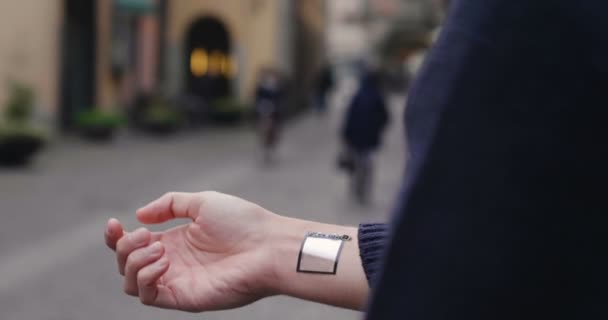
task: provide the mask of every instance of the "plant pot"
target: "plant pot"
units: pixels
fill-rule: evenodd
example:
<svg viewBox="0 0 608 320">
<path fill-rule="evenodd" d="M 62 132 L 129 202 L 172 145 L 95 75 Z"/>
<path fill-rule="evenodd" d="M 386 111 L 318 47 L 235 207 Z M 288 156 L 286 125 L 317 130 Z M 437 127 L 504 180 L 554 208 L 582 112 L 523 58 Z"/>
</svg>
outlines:
<svg viewBox="0 0 608 320">
<path fill-rule="evenodd" d="M 81 135 L 86 139 L 90 141 L 97 142 L 108 142 L 114 139 L 116 129 L 114 127 L 102 126 L 97 126 L 93 127 L 84 127 L 80 129 Z"/>
<path fill-rule="evenodd" d="M 239 123 L 242 119 L 244 115 L 240 112 L 212 112 L 210 116 L 213 121 L 217 123 L 223 124 L 232 125 Z"/>
<path fill-rule="evenodd" d="M 44 144 L 43 140 L 37 137 L 22 135 L 17 135 L 13 136 L 5 136 L 0 141 L 0 166 L 23 166 L 27 165 L 33 156 L 42 148 Z"/>
<path fill-rule="evenodd" d="M 157 135 L 169 135 L 177 132 L 179 128 L 179 124 L 172 122 L 149 122 L 141 124 L 141 128 L 146 132 Z"/>
<path fill-rule="evenodd" d="M 116 130 L 124 124 L 125 120 L 122 115 L 114 112 L 102 110 L 98 108 L 93 108 L 90 110 L 81 112 L 76 115 L 75 119 L 76 127 L 83 138 L 95 142 L 110 142 L 114 137 Z"/>
</svg>

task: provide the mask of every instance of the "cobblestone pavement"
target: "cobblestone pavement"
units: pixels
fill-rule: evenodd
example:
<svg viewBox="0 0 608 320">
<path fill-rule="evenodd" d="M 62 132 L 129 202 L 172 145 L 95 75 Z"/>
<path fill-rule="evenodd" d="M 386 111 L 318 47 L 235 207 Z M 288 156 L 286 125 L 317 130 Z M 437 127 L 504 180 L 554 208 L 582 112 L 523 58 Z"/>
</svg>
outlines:
<svg viewBox="0 0 608 320">
<path fill-rule="evenodd" d="M 384 146 L 378 156 L 374 203 L 366 209 L 350 204 L 346 191 L 346 180 L 333 166 L 338 147 L 336 132 L 340 108 L 325 118 L 305 115 L 291 123 L 285 133 L 277 165 L 266 168 L 259 164 L 255 138 L 250 128 L 223 128 L 184 133 L 162 139 L 125 134 L 113 144 L 93 145 L 71 138 L 64 138 L 49 147 L 29 170 L 0 170 L 0 265 L 0 319 L 7 320 L 191 319 L 359 319 L 359 313 L 302 301 L 287 297 L 272 297 L 240 309 L 196 315 L 142 307 L 137 300 L 123 295 L 120 282 L 111 253 L 103 247 L 102 234 L 105 222 L 111 215 L 125 220 L 129 228 L 137 226 L 132 214 L 137 207 L 169 190 L 194 191 L 212 189 L 240 196 L 281 214 L 331 223 L 355 225 L 363 221 L 384 221 L 388 215 L 397 190 L 403 167 L 403 148 L 399 116 L 395 116 Z M 394 112 L 399 115 L 402 103 L 395 103 Z"/>
</svg>

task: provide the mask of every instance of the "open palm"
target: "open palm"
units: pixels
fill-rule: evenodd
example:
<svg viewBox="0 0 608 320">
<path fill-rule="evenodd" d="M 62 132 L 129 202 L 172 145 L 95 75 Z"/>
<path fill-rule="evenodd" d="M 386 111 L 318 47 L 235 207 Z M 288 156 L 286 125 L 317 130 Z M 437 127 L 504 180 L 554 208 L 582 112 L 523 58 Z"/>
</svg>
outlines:
<svg viewBox="0 0 608 320">
<path fill-rule="evenodd" d="M 120 223 L 113 219 L 108 222 L 106 237 L 107 245 L 116 250 L 120 273 L 125 276 L 125 292 L 139 297 L 144 304 L 193 312 L 230 308 L 247 304 L 273 293 L 267 284 L 273 281 L 272 262 L 271 254 L 263 244 L 266 240 L 265 231 L 272 214 L 256 205 L 238 198 L 214 192 L 199 193 L 169 193 L 139 210 L 136 215 L 140 221 L 147 224 L 160 223 L 177 218 L 190 218 L 191 222 L 165 231 L 152 233 L 142 228 L 130 233 L 123 233 Z"/>
</svg>

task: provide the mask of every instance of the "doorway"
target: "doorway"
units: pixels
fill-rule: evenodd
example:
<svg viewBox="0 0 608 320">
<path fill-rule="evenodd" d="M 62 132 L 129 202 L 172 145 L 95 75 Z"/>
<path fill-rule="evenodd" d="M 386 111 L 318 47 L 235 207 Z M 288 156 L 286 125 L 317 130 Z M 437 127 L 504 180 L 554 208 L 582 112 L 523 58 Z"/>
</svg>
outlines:
<svg viewBox="0 0 608 320">
<path fill-rule="evenodd" d="M 79 0 L 65 0 L 64 4 L 65 12 L 62 34 L 61 67 L 60 117 L 60 128 L 66 130 L 72 127 L 74 117 L 78 112 L 92 108 L 94 103 L 95 89 L 96 21 L 96 0 L 85 1 Z"/>
<path fill-rule="evenodd" d="M 187 90 L 189 94 L 195 95 L 208 101 L 229 96 L 231 93 L 230 78 L 234 71 L 234 64 L 231 57 L 231 43 L 229 33 L 223 22 L 216 18 L 212 17 L 202 17 L 193 22 L 186 36 L 186 42 L 185 47 L 186 51 L 185 64 Z"/>
</svg>

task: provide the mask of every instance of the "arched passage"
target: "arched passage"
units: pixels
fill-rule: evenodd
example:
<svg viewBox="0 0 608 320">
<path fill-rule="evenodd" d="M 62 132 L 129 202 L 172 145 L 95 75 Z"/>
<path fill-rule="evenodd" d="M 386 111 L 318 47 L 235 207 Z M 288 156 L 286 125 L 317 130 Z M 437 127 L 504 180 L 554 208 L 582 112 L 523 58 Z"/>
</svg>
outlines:
<svg viewBox="0 0 608 320">
<path fill-rule="evenodd" d="M 214 17 L 207 16 L 195 20 L 190 27 L 186 37 L 186 70 L 187 78 L 186 80 L 188 92 L 208 100 L 225 97 L 231 94 L 230 78 L 234 72 L 235 67 L 231 55 L 231 45 L 230 34 L 222 21 Z"/>
</svg>

